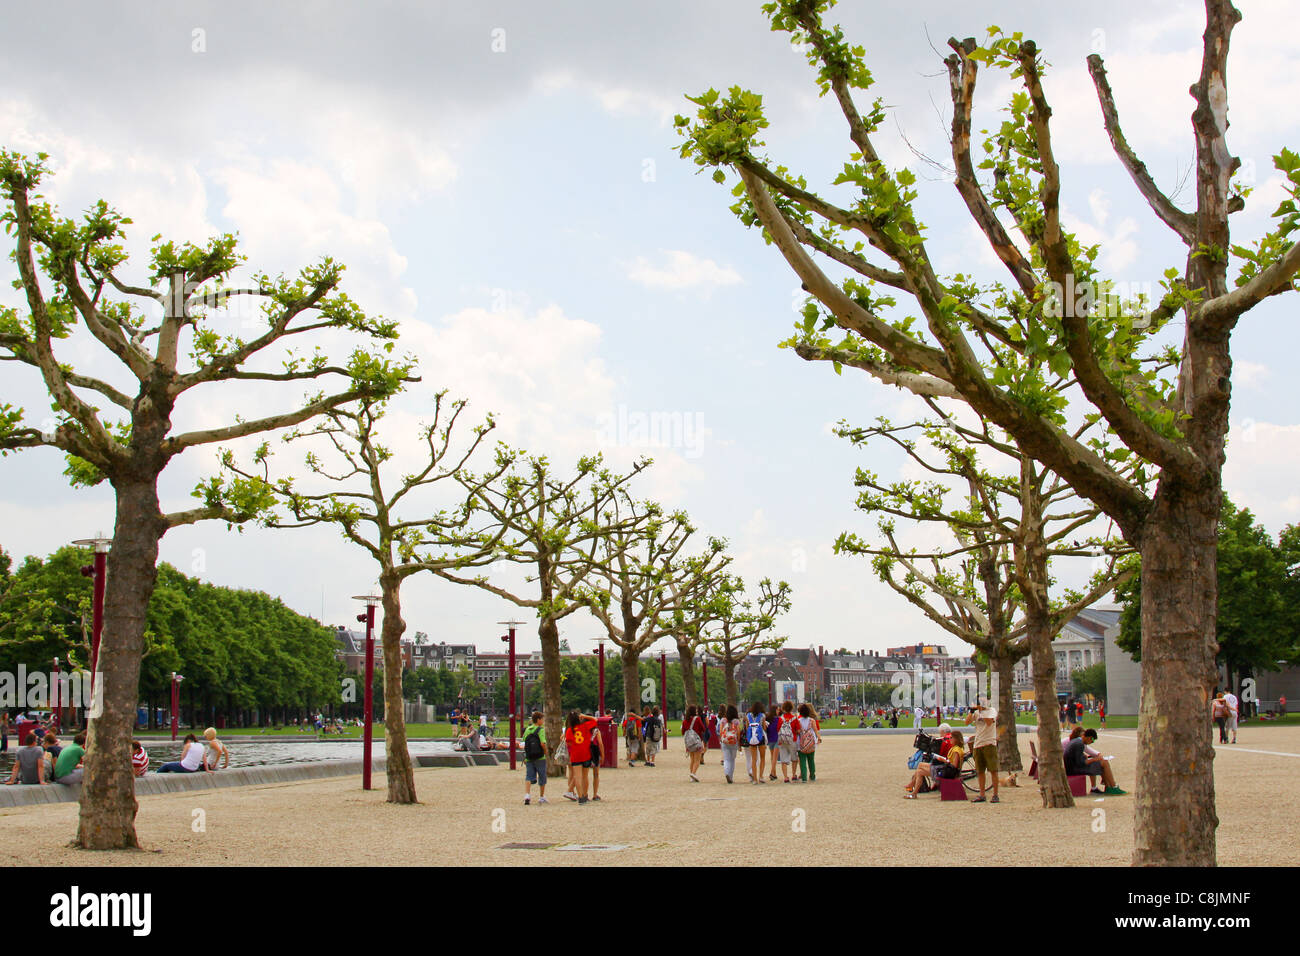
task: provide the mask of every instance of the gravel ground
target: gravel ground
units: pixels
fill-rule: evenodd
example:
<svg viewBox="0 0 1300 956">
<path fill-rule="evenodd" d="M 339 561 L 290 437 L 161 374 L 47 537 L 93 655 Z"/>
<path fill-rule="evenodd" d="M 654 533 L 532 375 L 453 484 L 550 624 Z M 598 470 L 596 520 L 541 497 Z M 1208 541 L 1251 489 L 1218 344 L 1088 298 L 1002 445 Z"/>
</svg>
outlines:
<svg viewBox="0 0 1300 956">
<path fill-rule="evenodd" d="M 370 794 L 353 778 L 143 797 L 136 824 L 144 851 L 89 853 L 65 847 L 76 829 L 77 805 L 46 805 L 0 810 L 0 863 L 58 865 L 505 865 L 721 865 L 787 862 L 804 865 L 1128 865 L 1132 847 L 1133 797 L 1083 798 L 1071 810 L 1043 810 L 1035 785 L 1003 790 L 999 805 L 902 799 L 911 738 L 903 736 L 828 736 L 818 755 L 818 781 L 812 784 L 748 783 L 741 756 L 735 785 L 723 781 L 718 751 L 710 751 L 698 784 L 689 781 L 679 741 L 659 756 L 659 767 L 605 770 L 601 782 L 602 801 L 581 806 L 562 799 L 563 781 L 548 788 L 549 805 L 522 806 L 523 774 L 493 767 L 416 770 L 418 806 L 387 805 L 381 774 Z M 1217 747 L 1218 858 L 1221 865 L 1294 865 L 1299 796 L 1290 784 L 1300 766 L 1300 729 L 1272 728 L 1243 730 L 1239 745 Z M 1099 747 L 1114 760 L 1120 787 L 1132 790 L 1136 731 L 1105 732 Z M 615 847 L 593 851 L 501 849 L 507 842 Z M 193 831 L 201 809 L 204 832 Z"/>
</svg>

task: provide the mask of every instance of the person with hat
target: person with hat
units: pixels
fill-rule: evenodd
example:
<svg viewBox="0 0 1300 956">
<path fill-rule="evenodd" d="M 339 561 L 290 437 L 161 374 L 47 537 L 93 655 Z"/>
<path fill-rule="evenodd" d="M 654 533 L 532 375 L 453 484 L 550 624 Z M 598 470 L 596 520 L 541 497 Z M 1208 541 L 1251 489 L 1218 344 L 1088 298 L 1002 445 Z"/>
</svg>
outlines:
<svg viewBox="0 0 1300 956">
<path fill-rule="evenodd" d="M 966 720 L 967 724 L 975 723 L 976 727 L 971 746 L 975 761 L 978 783 L 978 796 L 971 802 L 985 802 L 985 777 L 987 772 L 992 777 L 992 795 L 989 802 L 998 804 L 999 772 L 996 723 L 997 711 L 988 699 L 982 697 L 968 715 Z"/>
</svg>

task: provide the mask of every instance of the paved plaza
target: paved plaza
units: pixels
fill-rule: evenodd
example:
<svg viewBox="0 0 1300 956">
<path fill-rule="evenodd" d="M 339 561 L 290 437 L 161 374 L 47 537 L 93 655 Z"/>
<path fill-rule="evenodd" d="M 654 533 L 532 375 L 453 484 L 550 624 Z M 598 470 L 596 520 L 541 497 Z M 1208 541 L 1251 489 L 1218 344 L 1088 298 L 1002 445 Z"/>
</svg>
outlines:
<svg viewBox="0 0 1300 956">
<path fill-rule="evenodd" d="M 1119 783 L 1130 795 L 1110 798 L 1084 797 L 1070 810 L 1043 810 L 1035 785 L 1003 790 L 999 805 L 902 799 L 911 736 L 825 735 L 815 784 L 748 783 L 740 760 L 737 783 L 728 786 L 722 777 L 718 751 L 710 751 L 699 785 L 689 782 L 678 738 L 655 767 L 602 771 L 601 802 L 580 806 L 562 799 L 563 781 L 548 788 L 549 805 L 523 807 L 523 772 L 491 767 L 416 770 L 420 806 L 388 806 L 381 774 L 370 794 L 360 790 L 359 777 L 141 797 L 137 825 L 144 852 L 87 853 L 66 847 L 76 828 L 77 805 L 55 804 L 0 810 L 3 863 L 77 866 L 274 865 L 722 865 L 745 864 L 840 865 L 1128 865 L 1133 839 L 1135 730 L 1105 732 L 1098 746 L 1114 760 Z M 1300 819 L 1295 778 L 1300 769 L 1300 729 L 1247 727 L 1236 746 L 1216 746 L 1219 864 L 1229 866 L 1294 865 L 1297 853 L 1293 835 Z M 546 848 L 502 848 L 510 844 L 531 844 Z"/>
</svg>

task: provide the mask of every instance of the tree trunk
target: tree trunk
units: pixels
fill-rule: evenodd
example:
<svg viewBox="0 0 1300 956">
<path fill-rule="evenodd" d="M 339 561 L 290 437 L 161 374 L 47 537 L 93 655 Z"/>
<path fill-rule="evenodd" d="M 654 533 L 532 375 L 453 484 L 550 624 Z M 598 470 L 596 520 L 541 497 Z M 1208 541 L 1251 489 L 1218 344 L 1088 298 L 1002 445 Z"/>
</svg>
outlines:
<svg viewBox="0 0 1300 956">
<path fill-rule="evenodd" d="M 699 706 L 699 702 L 693 665 L 693 652 L 689 645 L 678 641 L 679 661 L 683 686 L 685 707 Z M 666 706 L 666 687 L 664 694 L 665 717 L 667 713 Z"/>
<path fill-rule="evenodd" d="M 564 739 L 565 722 L 562 707 L 561 674 L 558 627 L 554 618 L 546 616 L 541 619 L 538 630 L 543 659 L 544 724 L 548 743 L 548 775 L 559 779 L 567 775 L 567 768 L 556 763 L 553 758 L 554 751 Z"/>
<path fill-rule="evenodd" d="M 738 686 L 735 677 L 735 671 L 738 663 L 732 661 L 729 657 L 723 660 L 723 666 L 725 677 L 726 701 L 728 705 L 739 706 L 738 695 Z"/>
<path fill-rule="evenodd" d="M 1216 861 L 1215 833 L 1218 822 L 1215 804 L 1211 723 L 1206 719 L 1210 690 L 1216 678 L 1214 662 L 1217 588 L 1217 526 L 1221 502 L 1218 489 L 1183 489 L 1164 479 L 1140 545 L 1142 564 L 1142 662 L 1138 736 L 1140 760 L 1137 767 L 1134 865 L 1213 866 Z"/>
<path fill-rule="evenodd" d="M 620 646 L 620 655 L 622 670 L 624 709 L 625 714 L 633 710 L 640 711 L 640 695 L 641 691 L 639 675 L 639 652 L 634 646 Z"/>
<path fill-rule="evenodd" d="M 392 573 L 383 573 L 381 577 L 383 616 L 381 633 L 384 664 L 384 708 L 386 772 L 388 790 L 387 803 L 413 804 L 418 802 L 414 783 L 413 768 L 407 741 L 403 702 L 403 668 L 401 637 L 407 627 L 400 612 L 400 580 Z"/>
<path fill-rule="evenodd" d="M 1056 662 L 1048 627 L 1045 621 L 1030 620 L 1028 630 L 1038 720 L 1037 724 L 1038 776 L 1044 808 L 1066 808 L 1074 806 L 1074 799 L 1070 792 L 1064 765 L 1056 690 Z"/>
<path fill-rule="evenodd" d="M 93 850 L 139 848 L 133 821 L 138 808 L 130 758 L 148 603 L 154 589 L 159 542 L 165 530 L 153 480 L 115 483 L 116 511 L 113 542 L 108 557 L 103 629 L 98 660 L 97 694 L 101 695 L 102 713 L 89 722 L 76 846 Z"/>
<path fill-rule="evenodd" d="M 621 647 L 621 656 L 624 696 L 624 715 L 634 710 L 641 714 L 642 706 L 640 699 L 639 658 L 640 651 L 636 651 L 635 646 Z M 635 749 L 627 754 L 627 759 L 643 759 L 642 747 L 639 743 Z"/>
<path fill-rule="evenodd" d="M 998 760 L 1000 770 L 1006 772 L 1021 771 L 1023 766 L 1019 749 L 1016 725 L 1016 716 L 1013 700 L 1013 673 L 1016 661 L 1010 654 L 990 658 L 990 663 L 997 676 L 997 694 L 996 705 L 998 712 Z"/>
</svg>

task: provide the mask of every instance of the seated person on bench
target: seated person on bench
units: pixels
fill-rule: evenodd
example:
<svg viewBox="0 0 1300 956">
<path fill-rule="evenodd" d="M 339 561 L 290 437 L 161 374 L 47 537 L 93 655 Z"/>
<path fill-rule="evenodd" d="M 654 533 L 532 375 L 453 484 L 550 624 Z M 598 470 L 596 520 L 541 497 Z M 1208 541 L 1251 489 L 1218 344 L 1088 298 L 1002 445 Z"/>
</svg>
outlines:
<svg viewBox="0 0 1300 956">
<path fill-rule="evenodd" d="M 1094 786 L 1091 792 L 1109 795 L 1123 795 L 1127 792 L 1117 787 L 1109 762 L 1097 752 L 1089 753 L 1089 744 L 1096 741 L 1097 735 L 1094 729 L 1089 728 L 1077 736 L 1072 736 L 1065 748 L 1064 761 L 1067 775 L 1086 775 L 1090 777 L 1101 776 L 1106 789 L 1102 791 Z"/>
<path fill-rule="evenodd" d="M 928 789 L 930 779 L 946 778 L 950 779 L 957 778 L 960 774 L 960 768 L 965 756 L 963 736 L 960 731 L 952 731 L 951 744 L 946 755 L 934 754 L 931 762 L 922 762 L 914 772 L 911 781 L 905 788 L 908 792 L 906 798 L 914 798 L 919 793 L 927 791 L 921 789 L 924 784 Z"/>
</svg>

